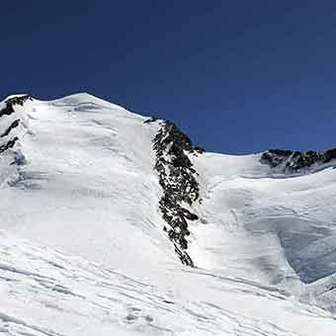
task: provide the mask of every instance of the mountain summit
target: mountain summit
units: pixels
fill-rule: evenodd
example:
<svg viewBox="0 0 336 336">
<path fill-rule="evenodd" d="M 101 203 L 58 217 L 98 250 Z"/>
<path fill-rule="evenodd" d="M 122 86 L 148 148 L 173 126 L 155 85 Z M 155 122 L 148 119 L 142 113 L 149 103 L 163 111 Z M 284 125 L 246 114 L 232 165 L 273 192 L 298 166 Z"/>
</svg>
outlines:
<svg viewBox="0 0 336 336">
<path fill-rule="evenodd" d="M 336 241 L 336 209 L 334 203 L 336 192 L 336 151 L 302 152 L 272 149 L 264 153 L 242 156 L 209 153 L 197 146 L 172 122 L 139 115 L 88 94 L 82 93 L 51 101 L 40 101 L 28 95 L 14 95 L 0 102 L 0 334 L 20 336 L 125 335 L 179 335 L 300 336 L 335 335 Z"/>
</svg>

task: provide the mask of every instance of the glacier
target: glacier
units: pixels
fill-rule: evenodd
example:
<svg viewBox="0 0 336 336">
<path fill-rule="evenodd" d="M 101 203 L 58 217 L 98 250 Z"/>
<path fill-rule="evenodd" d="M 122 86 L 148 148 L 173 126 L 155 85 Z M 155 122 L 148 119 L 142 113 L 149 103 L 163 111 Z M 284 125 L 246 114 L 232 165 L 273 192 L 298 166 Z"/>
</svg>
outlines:
<svg viewBox="0 0 336 336">
<path fill-rule="evenodd" d="M 336 214 L 334 202 L 336 194 L 336 161 L 317 162 L 303 169 L 290 170 L 277 164 L 263 162 L 266 153 L 247 155 L 229 155 L 205 152 L 192 144 L 184 134 L 166 121 L 142 116 L 86 93 L 81 93 L 51 101 L 42 101 L 26 95 L 14 95 L 6 98 L 0 105 L 0 335 L 59 336 L 84 335 L 148 335 L 317 336 L 335 335 L 336 331 Z M 195 190 L 197 195 L 190 200 L 190 196 Z"/>
</svg>

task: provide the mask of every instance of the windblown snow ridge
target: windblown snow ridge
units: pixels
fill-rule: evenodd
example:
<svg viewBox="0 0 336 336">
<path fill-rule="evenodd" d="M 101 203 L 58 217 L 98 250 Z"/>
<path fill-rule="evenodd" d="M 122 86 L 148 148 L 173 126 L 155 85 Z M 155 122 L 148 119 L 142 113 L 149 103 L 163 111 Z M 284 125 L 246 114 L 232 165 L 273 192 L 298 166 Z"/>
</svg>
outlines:
<svg viewBox="0 0 336 336">
<path fill-rule="evenodd" d="M 174 244 L 175 251 L 183 264 L 194 267 L 194 263 L 187 252 L 188 244 L 186 237 L 190 235 L 188 227 L 188 221 L 194 221 L 199 219 L 192 209 L 193 204 L 197 201 L 200 201 L 200 190 L 197 178 L 198 173 L 194 168 L 188 154 L 197 155 L 203 152 L 203 149 L 194 146 L 189 138 L 177 128 L 175 124 L 169 121 L 163 121 L 161 127 L 153 141 L 153 147 L 156 154 L 156 160 L 154 168 L 159 176 L 159 182 L 163 190 L 163 194 L 159 202 L 160 209 L 163 217 L 168 227 L 164 227 L 164 231 L 168 233 L 168 237 Z"/>
</svg>

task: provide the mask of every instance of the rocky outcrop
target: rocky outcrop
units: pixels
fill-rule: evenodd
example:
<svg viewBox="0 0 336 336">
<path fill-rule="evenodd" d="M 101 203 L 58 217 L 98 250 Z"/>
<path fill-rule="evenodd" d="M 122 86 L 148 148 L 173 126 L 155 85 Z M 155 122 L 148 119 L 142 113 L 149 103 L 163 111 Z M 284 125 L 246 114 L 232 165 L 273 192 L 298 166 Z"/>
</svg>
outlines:
<svg viewBox="0 0 336 336">
<path fill-rule="evenodd" d="M 5 105 L 6 105 L 4 108 L 0 109 L 0 117 L 14 113 L 14 106 L 17 105 L 23 106 L 23 105 L 27 100 L 31 100 L 32 99 L 30 95 L 25 95 L 21 96 L 17 96 L 10 98 L 5 101 Z"/>
<path fill-rule="evenodd" d="M 336 149 L 332 149 L 325 151 L 320 152 L 312 151 L 308 151 L 304 152 L 287 150 L 277 149 L 271 149 L 261 155 L 261 162 L 268 165 L 273 168 L 279 167 L 283 171 L 292 173 L 297 172 L 311 168 L 315 165 L 319 165 L 326 164 L 335 159 L 336 159 Z"/>
<path fill-rule="evenodd" d="M 21 119 L 16 119 L 0 136 L 0 138 L 6 137 L 6 136 L 10 134 L 11 130 L 19 126 L 20 120 Z"/>
<path fill-rule="evenodd" d="M 4 144 L 2 145 L 0 145 L 0 154 L 4 152 L 13 147 L 18 140 L 19 140 L 18 137 L 13 137 L 15 138 L 11 139 Z"/>
<path fill-rule="evenodd" d="M 164 220 L 168 224 L 163 228 L 174 245 L 175 251 L 178 255 L 182 263 L 189 266 L 194 266 L 194 263 L 187 252 L 188 246 L 187 238 L 190 234 L 189 227 L 189 222 L 199 220 L 198 215 L 193 212 L 193 204 L 200 200 L 200 194 L 199 185 L 197 179 L 198 174 L 194 168 L 189 156 L 201 154 L 204 150 L 194 146 L 189 138 L 177 128 L 175 124 L 168 121 L 160 122 L 160 129 L 156 135 L 153 142 L 153 146 L 156 156 L 156 160 L 154 168 L 159 177 L 159 182 L 163 190 L 163 194 L 159 202 L 160 209 Z M 149 119 L 146 123 L 156 121 Z"/>
<path fill-rule="evenodd" d="M 19 126 L 20 122 L 20 119 L 16 119 L 10 124 L 8 126 L 3 132 L 4 133 L 0 134 L 0 138 L 5 138 L 4 142 L 0 142 L 0 154 L 5 152 L 10 149 L 14 147 L 14 146 L 17 142 L 19 140 L 17 136 L 11 137 L 10 137 L 12 130 Z M 23 106 L 23 105 L 27 100 L 31 100 L 32 98 L 28 95 L 24 95 L 22 96 L 17 96 L 10 98 L 5 101 L 5 105 L 4 107 L 0 109 L 0 123 L 2 119 L 2 118 L 6 116 L 8 116 L 15 112 L 15 108 L 14 110 L 15 105 L 18 105 Z"/>
</svg>

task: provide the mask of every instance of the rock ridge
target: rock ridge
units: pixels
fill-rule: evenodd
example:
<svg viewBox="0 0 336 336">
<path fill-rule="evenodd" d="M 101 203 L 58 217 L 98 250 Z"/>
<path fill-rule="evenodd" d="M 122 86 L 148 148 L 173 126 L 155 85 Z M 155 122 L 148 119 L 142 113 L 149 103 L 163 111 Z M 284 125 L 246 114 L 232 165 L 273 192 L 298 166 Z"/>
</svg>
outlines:
<svg viewBox="0 0 336 336">
<path fill-rule="evenodd" d="M 159 202 L 159 206 L 164 220 L 167 224 L 164 229 L 173 245 L 176 253 L 183 264 L 193 267 L 196 266 L 187 251 L 188 247 L 188 242 L 187 238 L 190 234 L 189 228 L 189 222 L 197 221 L 199 218 L 192 206 L 197 202 L 200 202 L 200 188 L 197 179 L 198 174 L 189 156 L 193 155 L 197 156 L 205 151 L 201 148 L 193 145 L 188 136 L 179 130 L 175 124 L 169 121 L 160 121 L 160 128 L 153 140 L 153 148 L 156 156 L 154 168 L 159 177 L 159 183 L 163 190 L 163 194 Z M 155 118 L 146 122 L 156 122 Z"/>
</svg>

